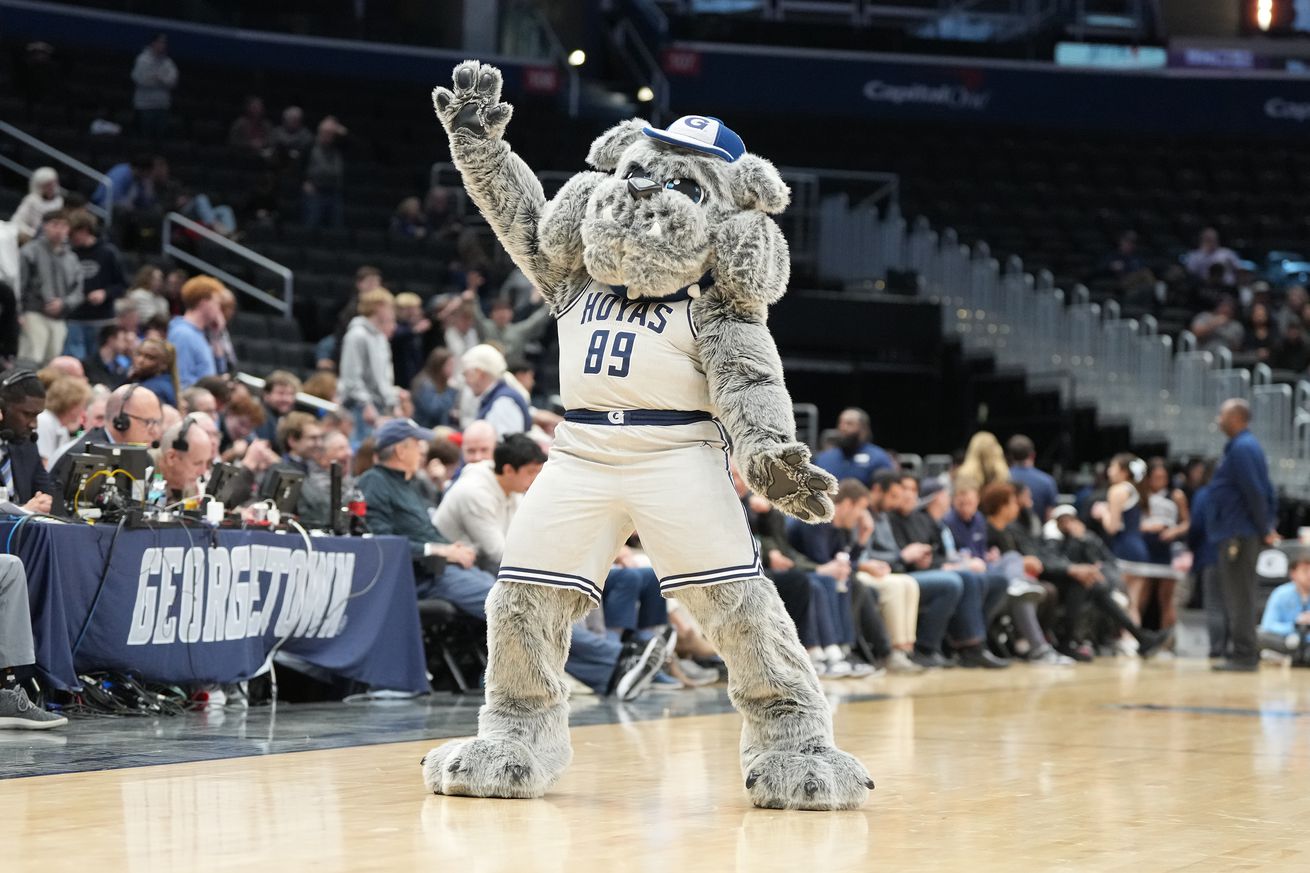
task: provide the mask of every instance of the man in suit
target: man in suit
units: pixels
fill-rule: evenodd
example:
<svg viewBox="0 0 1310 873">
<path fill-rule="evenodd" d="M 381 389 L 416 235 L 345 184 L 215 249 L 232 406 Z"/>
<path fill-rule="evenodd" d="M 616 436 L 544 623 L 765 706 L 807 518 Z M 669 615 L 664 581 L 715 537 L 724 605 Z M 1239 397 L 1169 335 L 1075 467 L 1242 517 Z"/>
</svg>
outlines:
<svg viewBox="0 0 1310 873">
<path fill-rule="evenodd" d="M 67 476 L 72 462 L 72 455 L 85 452 L 86 446 L 94 444 L 121 444 L 152 445 L 157 443 L 163 432 L 162 409 L 159 399 L 151 390 L 136 383 L 130 383 L 115 389 L 106 402 L 104 427 L 92 429 L 70 444 L 55 459 L 49 475 L 55 483 L 62 483 Z M 67 514 L 61 499 L 55 502 L 56 514 Z"/>
<path fill-rule="evenodd" d="M 7 499 L 32 512 L 49 513 L 60 497 L 57 485 L 45 468 L 35 444 L 36 417 L 45 409 L 45 387 L 32 370 L 12 369 L 0 376 L 0 415 L 4 415 L 0 428 L 0 480 L 6 490 Z"/>
</svg>

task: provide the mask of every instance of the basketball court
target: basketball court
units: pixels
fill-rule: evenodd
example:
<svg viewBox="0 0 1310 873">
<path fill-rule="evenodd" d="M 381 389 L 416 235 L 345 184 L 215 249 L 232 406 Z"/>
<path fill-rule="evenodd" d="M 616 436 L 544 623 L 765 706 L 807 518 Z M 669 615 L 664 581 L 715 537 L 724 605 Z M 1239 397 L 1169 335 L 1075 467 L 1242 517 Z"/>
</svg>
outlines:
<svg viewBox="0 0 1310 873">
<path fill-rule="evenodd" d="M 40 774 L 0 780 L 0 809 L 13 836 L 6 871 L 98 870 L 459 870 L 815 870 L 1237 871 L 1306 869 L 1310 854 L 1296 825 L 1310 809 L 1310 672 L 1266 665 L 1258 675 L 1214 676 L 1200 659 L 1150 663 L 1106 659 L 1076 668 L 1018 666 L 1003 672 L 944 670 L 918 679 L 889 678 L 827 683 L 840 743 L 866 763 L 878 786 L 865 809 L 840 813 L 787 813 L 752 809 L 741 784 L 736 753 L 739 725 L 722 688 L 652 692 L 628 706 L 590 698 L 574 699 L 574 766 L 545 800 L 477 800 L 426 795 L 418 761 L 439 738 L 472 732 L 477 702 L 440 696 L 422 702 L 296 705 L 194 714 L 174 719 L 82 719 L 44 736 L 0 735 L 0 774 Z"/>
</svg>

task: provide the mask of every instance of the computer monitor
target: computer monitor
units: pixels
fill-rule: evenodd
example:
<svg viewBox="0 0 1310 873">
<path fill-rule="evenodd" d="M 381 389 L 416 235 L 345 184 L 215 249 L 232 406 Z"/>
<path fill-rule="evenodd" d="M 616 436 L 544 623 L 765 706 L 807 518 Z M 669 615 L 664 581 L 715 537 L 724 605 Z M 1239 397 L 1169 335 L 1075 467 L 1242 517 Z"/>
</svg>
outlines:
<svg viewBox="0 0 1310 873">
<path fill-rule="evenodd" d="M 246 471 L 231 463 L 217 463 L 213 467 L 205 487 L 205 495 L 229 508 L 234 508 L 248 501 L 251 484 L 251 479 Z"/>
<path fill-rule="evenodd" d="M 130 495 L 130 499 L 138 503 L 143 503 L 146 498 L 149 480 L 154 468 L 154 460 L 148 447 L 137 445 L 107 444 L 90 444 L 85 447 L 85 453 L 102 457 L 111 469 L 124 471 L 127 476 L 118 473 L 119 487 L 123 494 Z"/>
<path fill-rule="evenodd" d="M 282 514 L 296 514 L 300 494 L 305 478 L 305 474 L 293 470 L 273 469 L 266 477 L 260 491 L 259 498 L 271 500 Z"/>
<path fill-rule="evenodd" d="M 67 456 L 72 460 L 61 486 L 67 512 L 71 515 L 77 515 L 79 507 L 94 507 L 98 497 L 106 482 L 110 468 L 105 457 L 91 454 L 74 453 Z"/>
</svg>

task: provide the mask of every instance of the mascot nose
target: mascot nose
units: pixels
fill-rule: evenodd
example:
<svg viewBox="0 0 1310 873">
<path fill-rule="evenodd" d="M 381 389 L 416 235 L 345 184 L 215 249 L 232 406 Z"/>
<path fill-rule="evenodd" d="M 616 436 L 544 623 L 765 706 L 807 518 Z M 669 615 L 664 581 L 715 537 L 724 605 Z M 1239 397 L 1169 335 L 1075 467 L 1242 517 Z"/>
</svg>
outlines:
<svg viewBox="0 0 1310 873">
<path fill-rule="evenodd" d="M 653 180 L 641 177 L 632 177 L 627 180 L 627 185 L 628 193 L 635 199 L 644 199 L 650 197 L 659 190 L 662 186 Z"/>
</svg>

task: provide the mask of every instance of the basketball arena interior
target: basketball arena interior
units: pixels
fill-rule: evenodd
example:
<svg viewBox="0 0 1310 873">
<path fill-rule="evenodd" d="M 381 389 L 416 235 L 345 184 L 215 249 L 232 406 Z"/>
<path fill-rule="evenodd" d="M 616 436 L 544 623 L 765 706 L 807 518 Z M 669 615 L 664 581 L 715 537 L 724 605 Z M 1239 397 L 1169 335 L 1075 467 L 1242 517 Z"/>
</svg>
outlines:
<svg viewBox="0 0 1310 873">
<path fill-rule="evenodd" d="M 0 0 L 0 810 L 12 843 L 5 871 L 100 870 L 887 870 L 1212 871 L 1310 869 L 1297 829 L 1310 792 L 1310 77 L 1310 0 Z"/>
</svg>

